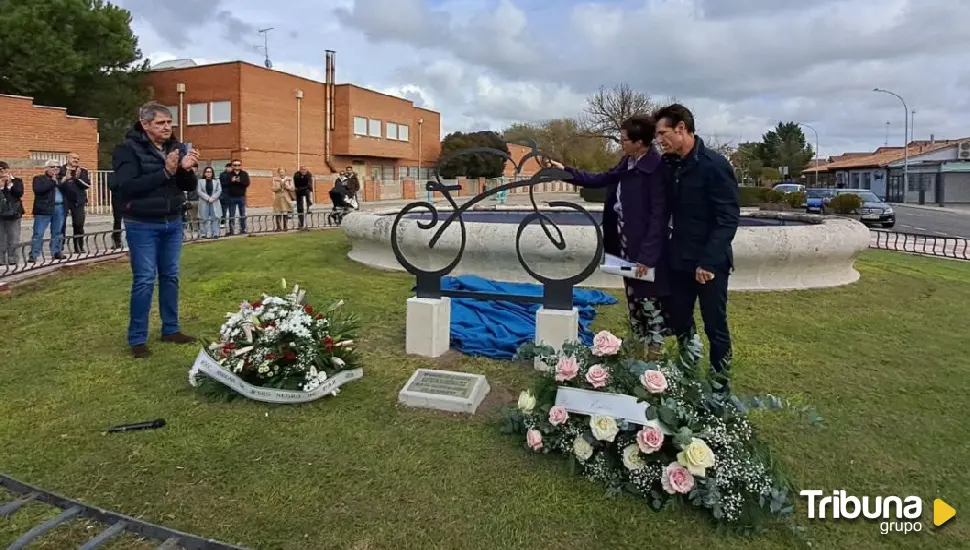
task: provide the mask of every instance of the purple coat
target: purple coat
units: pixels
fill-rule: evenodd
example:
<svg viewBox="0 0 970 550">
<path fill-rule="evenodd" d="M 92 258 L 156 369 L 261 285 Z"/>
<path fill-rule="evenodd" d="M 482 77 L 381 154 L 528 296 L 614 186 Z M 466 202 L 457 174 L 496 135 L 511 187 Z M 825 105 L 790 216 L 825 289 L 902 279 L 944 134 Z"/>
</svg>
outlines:
<svg viewBox="0 0 970 550">
<path fill-rule="evenodd" d="M 593 175 L 573 168 L 565 168 L 573 175 L 571 183 L 586 188 L 606 188 L 607 196 L 602 219 L 605 252 L 656 269 L 655 282 L 650 282 L 627 279 L 634 292 L 634 298 L 659 298 L 669 294 L 668 270 L 665 249 L 668 243 L 670 214 L 668 209 L 665 174 L 659 153 L 652 149 L 640 159 L 632 169 L 628 169 L 628 157 L 624 156 L 616 166 L 607 172 Z M 618 188 L 622 182 L 620 200 L 624 223 L 624 234 L 627 244 L 628 253 L 625 258 L 621 251 L 615 208 Z"/>
</svg>

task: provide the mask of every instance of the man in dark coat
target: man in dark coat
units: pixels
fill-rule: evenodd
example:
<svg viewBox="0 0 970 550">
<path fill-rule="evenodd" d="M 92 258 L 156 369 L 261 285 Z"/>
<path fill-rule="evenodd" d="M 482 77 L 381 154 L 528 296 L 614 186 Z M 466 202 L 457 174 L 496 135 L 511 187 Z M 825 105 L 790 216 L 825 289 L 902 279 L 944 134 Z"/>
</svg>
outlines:
<svg viewBox="0 0 970 550">
<path fill-rule="evenodd" d="M 660 301 L 670 292 L 664 248 L 667 240 L 669 217 L 666 201 L 667 197 L 660 153 L 652 145 L 657 127 L 650 116 L 635 116 L 625 120 L 621 126 L 621 145 L 624 155 L 616 166 L 608 172 L 597 174 L 586 173 L 554 161 L 550 162 L 552 166 L 563 168 L 572 174 L 571 183 L 583 187 L 607 189 L 607 199 L 603 212 L 604 252 L 637 264 L 636 276 L 641 276 L 654 269 L 653 282 L 635 278 L 623 277 L 628 306 L 630 322 L 635 334 L 647 348 L 648 354 L 658 354 L 666 328 Z"/>
<path fill-rule="evenodd" d="M 28 261 L 32 263 L 41 256 L 45 232 L 50 226 L 50 252 L 55 260 L 67 259 L 62 252 L 63 248 L 63 228 L 65 217 L 65 195 L 67 191 L 65 183 L 57 179 L 59 168 L 58 162 L 54 160 L 48 160 L 45 164 L 44 173 L 34 177 L 32 183 L 34 198 L 32 214 L 34 218 L 30 254 Z"/>
<path fill-rule="evenodd" d="M 196 340 L 180 332 L 178 314 L 180 257 L 183 238 L 182 212 L 185 199 L 184 193 L 197 187 L 198 150 L 189 151 L 172 136 L 172 118 L 168 108 L 151 101 L 139 109 L 139 121 L 127 132 L 125 140 L 114 149 L 112 160 L 115 182 L 123 216 L 133 277 L 130 304 L 130 319 L 127 338 L 134 357 L 143 358 L 151 355 L 147 346 L 149 319 L 156 276 L 158 280 L 162 341 L 183 344 L 192 343 Z"/>
<path fill-rule="evenodd" d="M 703 140 L 695 135 L 694 117 L 683 105 L 673 104 L 656 112 L 658 138 L 664 150 L 664 160 L 668 170 L 672 227 L 670 249 L 671 295 L 667 303 L 673 330 L 682 345 L 694 337 L 694 304 L 699 301 L 705 331 L 710 343 L 710 357 L 714 372 L 728 374 L 732 351 L 727 319 L 728 279 L 733 266 L 732 242 L 739 224 L 740 212 L 738 186 L 733 169 L 725 157 L 705 147 Z"/>
<path fill-rule="evenodd" d="M 70 215 L 71 221 L 74 249 L 76 253 L 84 253 L 84 242 L 85 206 L 88 202 L 87 192 L 91 185 L 90 178 L 88 170 L 80 166 L 80 156 L 76 153 L 69 153 L 67 165 L 61 166 L 57 177 L 64 185 L 66 191 L 65 196 L 65 218 L 64 225 L 61 231 L 66 237 L 66 217 Z"/>
<path fill-rule="evenodd" d="M 299 170 L 293 175 L 293 180 L 296 194 L 296 198 L 299 228 L 305 228 L 305 212 L 309 212 L 309 209 L 312 204 L 313 177 L 306 166 L 300 166 Z"/>
</svg>

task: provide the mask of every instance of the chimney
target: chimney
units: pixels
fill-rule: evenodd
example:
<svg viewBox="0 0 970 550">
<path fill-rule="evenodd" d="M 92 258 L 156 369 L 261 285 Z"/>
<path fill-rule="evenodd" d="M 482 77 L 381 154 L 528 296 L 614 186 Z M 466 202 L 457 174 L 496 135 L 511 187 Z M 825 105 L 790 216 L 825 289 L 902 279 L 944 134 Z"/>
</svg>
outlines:
<svg viewBox="0 0 970 550">
<path fill-rule="evenodd" d="M 934 134 L 930 134 L 930 144 L 931 146 L 935 144 L 935 136 Z"/>
<path fill-rule="evenodd" d="M 332 164 L 332 133 L 334 129 L 335 115 L 335 102 L 334 98 L 335 92 L 335 50 L 326 50 L 325 83 L 325 162 L 332 173 L 336 171 Z"/>
</svg>

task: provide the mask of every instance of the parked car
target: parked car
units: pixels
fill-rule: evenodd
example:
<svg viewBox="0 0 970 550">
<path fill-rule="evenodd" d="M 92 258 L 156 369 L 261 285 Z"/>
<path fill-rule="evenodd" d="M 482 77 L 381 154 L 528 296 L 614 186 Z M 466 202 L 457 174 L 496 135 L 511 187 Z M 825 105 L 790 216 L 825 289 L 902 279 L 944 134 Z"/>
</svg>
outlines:
<svg viewBox="0 0 970 550">
<path fill-rule="evenodd" d="M 805 190 L 805 186 L 801 184 L 787 183 L 779 183 L 773 186 L 773 190 L 786 194 Z"/>
<path fill-rule="evenodd" d="M 825 214 L 825 206 L 829 203 L 830 199 L 836 195 L 836 189 L 824 188 L 812 188 L 806 190 L 806 212 L 813 213 Z"/>
<path fill-rule="evenodd" d="M 880 198 L 870 190 L 860 189 L 837 189 L 835 195 L 852 194 L 858 195 L 862 200 L 862 206 L 858 212 L 861 222 L 867 225 L 880 225 L 885 228 L 890 228 L 895 225 L 896 219 L 895 213 L 891 206 Z"/>
</svg>

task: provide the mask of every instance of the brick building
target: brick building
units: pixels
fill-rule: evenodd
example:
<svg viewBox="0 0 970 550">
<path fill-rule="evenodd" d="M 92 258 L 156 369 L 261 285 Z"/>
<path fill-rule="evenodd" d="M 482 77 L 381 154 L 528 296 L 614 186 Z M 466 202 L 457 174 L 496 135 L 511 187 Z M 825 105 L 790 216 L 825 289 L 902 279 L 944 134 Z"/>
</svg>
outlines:
<svg viewBox="0 0 970 550">
<path fill-rule="evenodd" d="M 202 152 L 205 164 L 220 168 L 232 158 L 239 158 L 252 179 L 248 203 L 253 206 L 271 205 L 270 181 L 277 168 L 282 167 L 291 175 L 301 164 L 307 166 L 321 184 L 317 190 L 318 196 L 328 190 L 328 175 L 352 165 L 361 176 L 376 182 L 417 177 L 419 165 L 426 168 L 434 165 L 440 151 L 440 114 L 417 106 L 410 101 L 353 85 L 333 83 L 332 56 L 328 56 L 327 82 L 320 82 L 240 61 L 201 65 L 188 61 L 152 71 L 147 79 L 153 98 L 171 108 L 177 136 Z M 328 108 L 331 114 L 328 126 Z"/>
<path fill-rule="evenodd" d="M 80 155 L 82 164 L 92 172 L 98 169 L 98 138 L 97 119 L 67 115 L 65 108 L 35 105 L 31 97 L 0 95 L 0 118 L 3 122 L 3 129 L 0 133 L 0 159 L 10 164 L 12 173 L 23 180 L 25 184 L 24 206 L 28 213 L 32 210 L 33 197 L 30 183 L 33 177 L 43 172 L 43 164 L 51 158 L 65 164 L 69 153 L 74 152 Z"/>
</svg>

